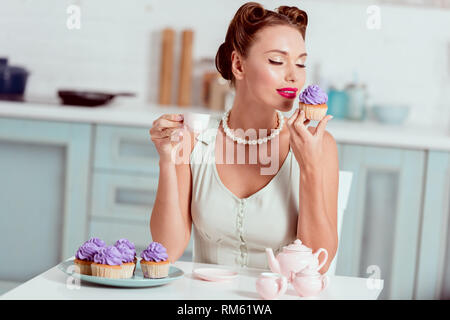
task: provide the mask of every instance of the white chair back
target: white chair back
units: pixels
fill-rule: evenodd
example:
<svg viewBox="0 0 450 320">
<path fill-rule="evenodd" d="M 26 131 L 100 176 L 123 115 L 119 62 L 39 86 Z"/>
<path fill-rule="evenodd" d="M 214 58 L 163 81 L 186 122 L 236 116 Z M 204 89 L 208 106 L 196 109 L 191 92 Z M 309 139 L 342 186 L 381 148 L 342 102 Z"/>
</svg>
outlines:
<svg viewBox="0 0 450 320">
<path fill-rule="evenodd" d="M 353 175 L 353 173 L 349 171 L 339 171 L 339 180 L 338 197 L 337 216 L 338 222 L 337 220 L 338 226 L 337 224 L 338 232 L 338 241 L 340 244 L 342 225 L 345 211 L 347 207 L 348 200 L 350 192 Z M 340 245 L 338 243 L 338 249 L 332 263 L 327 271 L 326 275 L 334 275 L 336 270 L 336 265 L 338 257 Z"/>
</svg>

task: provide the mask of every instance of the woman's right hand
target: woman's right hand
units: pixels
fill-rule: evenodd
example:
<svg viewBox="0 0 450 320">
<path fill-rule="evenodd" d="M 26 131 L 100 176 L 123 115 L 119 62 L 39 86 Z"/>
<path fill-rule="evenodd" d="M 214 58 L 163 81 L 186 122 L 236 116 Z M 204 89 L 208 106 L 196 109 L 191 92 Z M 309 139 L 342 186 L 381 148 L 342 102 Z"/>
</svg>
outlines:
<svg viewBox="0 0 450 320">
<path fill-rule="evenodd" d="M 152 140 L 160 156 L 160 161 L 171 161 L 171 157 L 172 151 L 182 140 L 181 138 L 184 130 L 184 120 L 182 114 L 164 114 L 153 122 L 152 127 L 149 132 Z"/>
</svg>

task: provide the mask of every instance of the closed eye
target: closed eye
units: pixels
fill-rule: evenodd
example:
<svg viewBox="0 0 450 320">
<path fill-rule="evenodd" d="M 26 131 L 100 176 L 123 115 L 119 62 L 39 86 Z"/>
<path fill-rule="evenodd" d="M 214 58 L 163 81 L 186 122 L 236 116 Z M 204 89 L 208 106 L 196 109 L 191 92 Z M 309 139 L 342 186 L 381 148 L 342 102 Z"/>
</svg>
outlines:
<svg viewBox="0 0 450 320">
<path fill-rule="evenodd" d="M 276 65 L 281 65 L 282 63 L 283 62 L 279 62 L 273 61 L 269 59 L 269 62 Z M 303 64 L 297 64 L 297 66 L 301 68 L 305 68 L 306 66 Z"/>
</svg>

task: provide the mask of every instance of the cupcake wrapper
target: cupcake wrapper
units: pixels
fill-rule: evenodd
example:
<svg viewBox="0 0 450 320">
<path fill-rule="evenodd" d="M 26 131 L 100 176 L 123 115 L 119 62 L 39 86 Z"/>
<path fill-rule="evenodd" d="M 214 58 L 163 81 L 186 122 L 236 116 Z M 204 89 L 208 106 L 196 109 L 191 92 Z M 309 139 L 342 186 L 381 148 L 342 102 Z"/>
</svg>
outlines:
<svg viewBox="0 0 450 320">
<path fill-rule="evenodd" d="M 149 264 L 141 263 L 141 268 L 145 278 L 163 278 L 168 276 L 169 270 L 169 263 L 159 264 Z"/>
<path fill-rule="evenodd" d="M 129 278 L 133 276 L 136 264 L 132 262 L 130 263 L 124 263 L 122 266 L 123 271 L 124 269 L 124 274 L 123 274 L 125 278 Z"/>
<path fill-rule="evenodd" d="M 91 266 L 92 263 L 87 263 L 89 264 L 83 263 L 77 263 L 77 261 L 74 261 L 75 268 L 75 272 L 86 275 L 92 275 Z"/>
<path fill-rule="evenodd" d="M 326 115 L 327 111 L 328 108 L 318 107 L 317 107 L 313 105 L 308 105 L 302 104 L 303 111 L 304 109 L 305 111 L 305 116 L 306 118 L 311 120 L 320 121 Z"/>
<path fill-rule="evenodd" d="M 92 270 L 92 275 L 95 276 L 107 278 L 120 279 L 130 278 L 132 276 L 132 272 L 131 271 L 133 270 L 134 266 L 130 265 L 128 265 L 130 266 L 125 268 L 121 265 L 120 268 L 113 268 L 93 263 L 91 268 Z"/>
</svg>

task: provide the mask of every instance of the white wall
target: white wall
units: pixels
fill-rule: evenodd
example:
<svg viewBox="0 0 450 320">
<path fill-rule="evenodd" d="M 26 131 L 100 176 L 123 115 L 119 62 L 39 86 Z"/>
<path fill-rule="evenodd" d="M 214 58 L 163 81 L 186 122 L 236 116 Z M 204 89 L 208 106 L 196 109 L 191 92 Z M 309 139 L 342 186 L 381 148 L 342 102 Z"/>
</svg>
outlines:
<svg viewBox="0 0 450 320">
<path fill-rule="evenodd" d="M 142 101 L 156 103 L 158 90 L 160 46 L 160 29 L 170 26 L 179 31 L 185 28 L 193 28 L 195 32 L 193 54 L 195 64 L 193 94 L 193 104 L 199 104 L 199 60 L 204 57 L 214 57 L 218 46 L 223 42 L 228 25 L 237 9 L 247 1 L 233 0 L 195 0 L 191 1 L 173 0 L 158 1 L 153 0 L 114 1 L 98 0 L 80 1 L 56 0 L 3 0 L 0 12 L 0 56 L 9 56 L 11 64 L 26 66 L 31 72 L 26 95 L 55 95 L 58 88 L 69 87 L 137 92 Z M 322 76 L 337 84 L 342 84 L 353 79 L 354 72 L 368 85 L 371 103 L 410 104 L 414 109 L 408 121 L 412 123 L 431 124 L 445 124 L 449 115 L 442 116 L 450 107 L 449 97 L 444 95 L 444 90 L 450 91 L 450 52 L 450 10 L 398 6 L 381 4 L 381 30 L 370 30 L 366 27 L 367 7 L 378 1 L 335 1 L 307 0 L 301 1 L 259 1 L 269 10 L 281 5 L 295 5 L 307 11 L 310 23 L 307 31 L 308 69 L 308 80 L 314 79 L 313 68 L 320 63 Z M 67 15 L 66 10 L 69 4 L 79 4 L 81 8 L 81 30 L 69 30 L 66 26 Z"/>
</svg>

